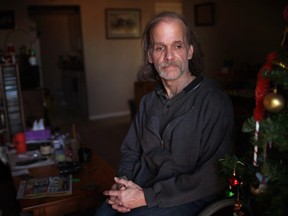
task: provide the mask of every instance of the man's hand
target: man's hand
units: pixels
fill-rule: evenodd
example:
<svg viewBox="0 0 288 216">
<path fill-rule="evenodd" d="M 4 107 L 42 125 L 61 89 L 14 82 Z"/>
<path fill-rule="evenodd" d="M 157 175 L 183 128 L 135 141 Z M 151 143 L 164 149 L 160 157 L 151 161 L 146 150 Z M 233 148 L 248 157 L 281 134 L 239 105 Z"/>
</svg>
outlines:
<svg viewBox="0 0 288 216">
<path fill-rule="evenodd" d="M 117 196 L 108 196 L 106 200 L 106 203 L 110 204 L 112 208 L 118 211 L 123 213 L 131 211 L 129 210 L 131 209 L 127 208 L 123 207 L 125 206 L 121 206 L 121 204 L 119 200 L 118 201 Z M 110 190 L 110 191 L 113 190 L 124 190 L 126 189 L 125 185 L 121 184 L 115 182 L 112 186 Z"/>
<path fill-rule="evenodd" d="M 112 208 L 122 213 L 130 211 L 131 209 L 147 205 L 146 202 L 142 188 L 133 182 L 129 180 L 121 179 L 116 177 L 114 178 L 115 182 L 115 183 L 111 189 L 111 190 L 104 191 L 103 194 L 110 197 L 105 201 L 109 204 L 111 204 Z M 117 189 L 116 185 L 121 185 L 121 187 Z"/>
</svg>

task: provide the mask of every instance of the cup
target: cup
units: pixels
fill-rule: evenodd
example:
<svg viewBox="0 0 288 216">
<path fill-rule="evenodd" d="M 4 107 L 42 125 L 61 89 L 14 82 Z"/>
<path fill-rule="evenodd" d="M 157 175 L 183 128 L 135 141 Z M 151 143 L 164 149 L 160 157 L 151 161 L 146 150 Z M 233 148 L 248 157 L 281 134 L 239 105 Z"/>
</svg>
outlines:
<svg viewBox="0 0 288 216">
<path fill-rule="evenodd" d="M 13 138 L 13 141 L 16 148 L 16 150 L 18 154 L 26 152 L 27 149 L 26 144 L 26 138 L 25 133 L 21 132 L 17 133 L 16 133 Z"/>
</svg>

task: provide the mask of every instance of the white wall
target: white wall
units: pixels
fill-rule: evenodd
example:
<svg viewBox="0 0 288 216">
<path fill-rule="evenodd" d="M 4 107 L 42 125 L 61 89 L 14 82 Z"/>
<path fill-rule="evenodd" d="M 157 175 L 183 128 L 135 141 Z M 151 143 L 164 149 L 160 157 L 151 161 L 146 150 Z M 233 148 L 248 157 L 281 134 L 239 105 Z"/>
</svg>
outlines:
<svg viewBox="0 0 288 216">
<path fill-rule="evenodd" d="M 35 5 L 80 5 L 82 30 L 84 43 L 84 59 L 87 83 L 88 107 L 90 119 L 106 117 L 125 114 L 129 114 L 128 99 L 133 98 L 133 83 L 136 78 L 136 72 L 141 64 L 142 56 L 140 44 L 140 39 L 107 40 L 105 37 L 105 8 L 141 8 L 141 21 L 142 29 L 147 21 L 154 14 L 154 0 L 97 0 L 1 0 L 0 9 L 15 9 L 16 19 L 16 23 L 18 27 L 28 28 L 28 22 L 26 6 Z M 282 12 L 287 0 L 278 0 L 274 1 L 268 0 L 214 0 L 216 7 L 216 22 L 214 26 L 202 27 L 194 27 L 198 35 L 205 55 L 206 69 L 206 74 L 212 74 L 219 71 L 225 58 L 232 58 L 236 61 L 242 64 L 251 63 L 263 63 L 268 52 L 278 48 L 280 44 L 282 34 L 284 30 L 284 22 L 282 16 Z M 189 0 L 163 0 L 158 2 L 183 2 L 183 6 L 184 14 L 194 23 L 194 4 L 208 1 L 198 0 L 193 1 Z M 3 39 L 6 31 L 0 30 L 0 44 L 3 44 Z"/>
</svg>

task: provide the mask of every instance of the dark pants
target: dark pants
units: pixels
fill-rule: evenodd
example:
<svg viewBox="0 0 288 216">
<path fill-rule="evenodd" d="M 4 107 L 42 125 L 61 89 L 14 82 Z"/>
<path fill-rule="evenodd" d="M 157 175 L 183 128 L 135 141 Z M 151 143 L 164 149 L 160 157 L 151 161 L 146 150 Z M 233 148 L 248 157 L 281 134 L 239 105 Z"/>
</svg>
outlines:
<svg viewBox="0 0 288 216">
<path fill-rule="evenodd" d="M 150 208 L 146 207 L 142 207 L 134 209 L 127 213 L 120 213 L 111 208 L 112 207 L 104 202 L 97 210 L 95 216 L 196 216 L 207 206 L 217 199 L 217 196 L 210 196 L 210 197 L 193 202 L 173 207 L 168 207 L 164 208 L 158 207 L 154 207 Z"/>
</svg>

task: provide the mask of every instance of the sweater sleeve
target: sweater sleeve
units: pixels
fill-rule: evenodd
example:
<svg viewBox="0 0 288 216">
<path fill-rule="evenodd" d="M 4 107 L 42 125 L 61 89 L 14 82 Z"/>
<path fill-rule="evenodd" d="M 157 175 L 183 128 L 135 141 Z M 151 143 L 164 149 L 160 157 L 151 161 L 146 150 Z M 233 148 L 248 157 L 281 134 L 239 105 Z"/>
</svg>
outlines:
<svg viewBox="0 0 288 216">
<path fill-rule="evenodd" d="M 141 147 L 139 143 L 140 135 L 140 127 L 141 117 L 140 113 L 143 113 L 142 109 L 143 103 L 144 105 L 144 100 L 142 99 L 140 103 L 140 109 L 136 114 L 129 128 L 128 132 L 123 141 L 121 147 L 121 158 L 118 169 L 117 174 L 119 176 L 126 176 L 128 179 L 133 180 L 133 173 L 135 173 L 135 169 L 139 166 L 141 154 Z"/>
</svg>

